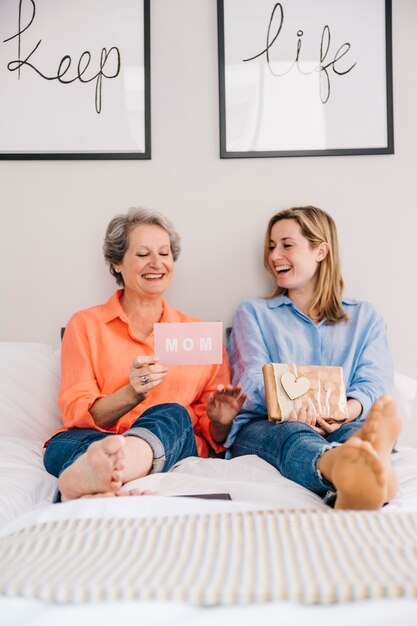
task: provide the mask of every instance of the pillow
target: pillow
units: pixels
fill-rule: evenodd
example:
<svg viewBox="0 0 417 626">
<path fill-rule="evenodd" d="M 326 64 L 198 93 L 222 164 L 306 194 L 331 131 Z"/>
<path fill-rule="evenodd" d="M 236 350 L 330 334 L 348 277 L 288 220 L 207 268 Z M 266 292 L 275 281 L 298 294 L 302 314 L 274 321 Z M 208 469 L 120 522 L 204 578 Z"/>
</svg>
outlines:
<svg viewBox="0 0 417 626">
<path fill-rule="evenodd" d="M 21 437 L 17 438 L 11 437 L 1 437 L 0 442 L 0 529 L 19 516 L 34 509 L 51 503 L 57 488 L 57 479 L 46 472 L 43 463 L 43 452 L 41 443 L 29 441 Z"/>
<path fill-rule="evenodd" d="M 405 420 L 410 420 L 413 415 L 413 410 L 417 394 L 417 380 L 408 376 L 401 374 L 396 370 L 394 380 L 394 395 L 398 405 L 400 413 Z"/>
<path fill-rule="evenodd" d="M 35 343 L 0 342 L 0 430 L 1 436 L 15 437 L 42 443 L 62 424 L 60 414 L 57 405 L 57 400 L 60 378 L 60 363 L 59 352 L 47 344 Z"/>
<path fill-rule="evenodd" d="M 417 415 L 416 399 L 417 393 L 417 380 L 408 376 L 395 372 L 394 393 L 400 414 L 404 419 L 403 429 L 398 440 L 398 445 L 412 446 L 417 447 L 417 423 L 416 419 Z"/>
</svg>

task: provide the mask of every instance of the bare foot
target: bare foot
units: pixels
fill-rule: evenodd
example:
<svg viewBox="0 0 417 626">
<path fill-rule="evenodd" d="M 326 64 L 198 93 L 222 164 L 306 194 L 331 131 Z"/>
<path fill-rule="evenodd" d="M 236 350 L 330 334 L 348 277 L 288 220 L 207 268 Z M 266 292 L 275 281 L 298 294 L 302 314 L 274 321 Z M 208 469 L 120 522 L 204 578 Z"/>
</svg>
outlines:
<svg viewBox="0 0 417 626">
<path fill-rule="evenodd" d="M 398 489 L 398 483 L 396 475 L 391 464 L 391 454 L 394 446 L 402 429 L 403 421 L 398 412 L 395 401 L 391 396 L 383 395 L 372 406 L 362 428 L 354 434 L 359 437 L 364 441 L 368 441 L 373 446 L 385 468 L 387 479 L 387 501 L 391 500 L 395 495 Z"/>
<path fill-rule="evenodd" d="M 123 490 L 120 490 L 114 495 L 119 496 L 151 496 L 158 495 L 158 492 L 152 491 L 154 490 L 150 490 L 144 489 L 146 490 L 136 489 Z"/>
<path fill-rule="evenodd" d="M 386 473 L 383 465 L 370 444 L 352 436 L 345 444 L 333 450 L 338 452 L 332 467 L 331 480 L 337 490 L 335 509 L 380 510 L 387 498 L 387 486 Z"/>
<path fill-rule="evenodd" d="M 106 496 L 113 495 L 122 487 L 122 474 L 125 467 L 125 437 L 118 435 L 113 435 L 91 444 L 85 453 L 76 459 L 74 463 L 64 470 L 59 478 L 58 484 L 61 494 L 62 501 L 88 496 Z"/>
<path fill-rule="evenodd" d="M 114 497 L 137 496 L 155 495 L 159 495 L 155 492 L 150 490 L 130 489 L 128 490 L 120 490 L 116 492 L 91 493 L 83 495 L 79 498 L 93 498 Z"/>
<path fill-rule="evenodd" d="M 342 445 L 327 451 L 320 457 L 318 466 L 323 476 L 335 486 L 337 493 L 335 508 L 344 509 L 377 510 L 382 507 L 384 503 L 392 499 L 398 489 L 397 478 L 391 465 L 390 457 L 392 449 L 401 430 L 402 422 L 401 418 L 398 414 L 394 399 L 388 396 L 382 396 L 372 407 L 364 424 L 355 434 Z"/>
<path fill-rule="evenodd" d="M 79 497 L 78 499 L 94 498 L 104 498 L 113 497 L 117 496 L 115 492 L 105 492 L 101 493 L 91 493 L 85 494 Z M 62 500 L 65 501 L 65 500 L 66 499 Z"/>
<path fill-rule="evenodd" d="M 400 433 L 402 428 L 402 419 L 398 413 L 395 401 L 391 396 L 383 395 L 373 404 L 363 425 L 355 434 L 355 436 L 371 443 L 378 453 L 386 456 L 390 455 L 394 444 Z"/>
</svg>

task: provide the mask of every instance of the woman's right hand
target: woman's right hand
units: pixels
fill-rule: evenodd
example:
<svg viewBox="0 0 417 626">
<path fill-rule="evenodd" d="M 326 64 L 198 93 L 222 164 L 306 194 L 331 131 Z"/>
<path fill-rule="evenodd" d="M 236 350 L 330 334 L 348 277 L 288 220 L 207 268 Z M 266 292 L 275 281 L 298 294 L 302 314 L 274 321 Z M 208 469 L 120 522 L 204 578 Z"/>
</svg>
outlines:
<svg viewBox="0 0 417 626">
<path fill-rule="evenodd" d="M 311 427 L 315 431 L 322 435 L 326 434 L 325 430 L 317 426 L 317 421 L 318 417 L 314 413 L 309 404 L 306 406 L 301 406 L 297 411 L 295 410 L 291 411 L 288 418 L 288 421 L 296 421 L 300 422 L 305 423 Z"/>
<path fill-rule="evenodd" d="M 150 391 L 161 383 L 165 377 L 168 371 L 166 367 L 160 364 L 157 360 L 155 356 L 137 356 L 132 362 L 130 367 L 129 376 L 130 384 L 138 397 L 144 399 Z"/>
<path fill-rule="evenodd" d="M 152 356 L 138 356 L 131 362 L 129 373 L 129 382 L 121 388 L 109 395 L 97 399 L 90 408 L 90 412 L 96 425 L 102 428 L 106 429 L 118 419 L 133 409 L 146 398 L 147 395 L 151 390 L 162 382 L 167 372 L 167 368 L 158 363 L 156 357 Z"/>
</svg>

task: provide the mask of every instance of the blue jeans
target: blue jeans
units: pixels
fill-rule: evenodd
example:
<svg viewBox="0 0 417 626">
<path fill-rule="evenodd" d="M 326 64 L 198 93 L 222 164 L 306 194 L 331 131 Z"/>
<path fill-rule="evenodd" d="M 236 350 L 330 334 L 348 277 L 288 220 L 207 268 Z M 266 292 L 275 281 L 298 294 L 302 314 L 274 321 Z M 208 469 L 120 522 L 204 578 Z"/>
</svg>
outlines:
<svg viewBox="0 0 417 626">
<path fill-rule="evenodd" d="M 123 436 L 136 436 L 146 441 L 153 450 L 153 465 L 150 473 L 166 472 L 177 462 L 189 456 L 197 456 L 197 451 L 192 423 L 186 409 L 177 403 L 166 403 L 149 408 L 134 422 L 129 430 L 123 433 Z M 114 432 L 104 432 L 92 429 L 82 429 L 75 428 L 56 434 L 48 443 L 44 457 L 44 465 L 48 472 L 57 477 L 81 455 L 87 450 L 91 443 L 115 434 Z"/>
<path fill-rule="evenodd" d="M 232 457 L 255 454 L 275 467 L 285 477 L 296 482 L 319 495 L 327 500 L 333 499 L 335 494 L 334 486 L 322 477 L 317 467 L 320 456 L 327 450 L 347 440 L 362 426 L 362 421 L 349 422 L 325 437 L 316 432 L 309 425 L 299 422 L 288 422 L 276 423 L 269 421 L 265 418 L 256 418 L 244 425 L 238 433 L 231 449 Z"/>
</svg>

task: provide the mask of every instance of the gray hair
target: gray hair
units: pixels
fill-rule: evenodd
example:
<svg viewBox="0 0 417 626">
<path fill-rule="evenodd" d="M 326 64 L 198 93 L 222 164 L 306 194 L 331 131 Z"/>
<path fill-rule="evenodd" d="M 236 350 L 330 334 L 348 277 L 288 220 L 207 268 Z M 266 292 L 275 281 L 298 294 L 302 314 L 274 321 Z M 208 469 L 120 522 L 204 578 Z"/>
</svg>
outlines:
<svg viewBox="0 0 417 626">
<path fill-rule="evenodd" d="M 143 224 L 151 224 L 159 226 L 165 230 L 169 235 L 171 251 L 173 256 L 173 260 L 176 261 L 180 253 L 180 237 L 170 220 L 160 213 L 149 209 L 132 207 L 126 214 L 121 214 L 114 217 L 110 222 L 107 228 L 104 240 L 103 249 L 105 259 L 109 267 L 109 272 L 115 277 L 117 284 L 125 285 L 121 274 L 114 269 L 114 265 L 122 262 L 129 244 L 129 233 L 137 226 Z"/>
</svg>

